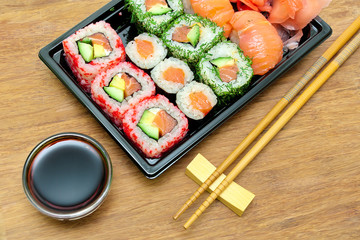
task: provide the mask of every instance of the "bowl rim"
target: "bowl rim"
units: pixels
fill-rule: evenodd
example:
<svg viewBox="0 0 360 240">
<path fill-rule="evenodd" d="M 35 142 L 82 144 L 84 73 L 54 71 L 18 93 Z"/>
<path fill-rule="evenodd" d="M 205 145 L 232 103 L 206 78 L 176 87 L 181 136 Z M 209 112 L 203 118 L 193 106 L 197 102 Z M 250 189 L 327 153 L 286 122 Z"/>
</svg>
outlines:
<svg viewBox="0 0 360 240">
<path fill-rule="evenodd" d="M 39 211 L 43 214 L 56 219 L 61 220 L 76 220 L 84 217 L 89 215 L 99 208 L 109 193 L 112 180 L 112 173 L 113 173 L 111 160 L 109 155 L 103 146 L 97 141 L 93 138 L 87 135 L 81 133 L 71 132 L 61 132 L 63 133 L 58 133 L 44 139 L 37 144 L 32 150 L 29 154 L 25 162 L 23 169 L 22 177 L 22 181 L 23 187 L 25 194 L 32 205 Z M 79 209 L 71 211 L 67 211 L 61 212 L 61 210 L 57 210 L 49 208 L 44 205 L 32 194 L 30 189 L 28 180 L 29 180 L 30 167 L 33 161 L 35 156 L 43 149 L 50 144 L 59 139 L 80 139 L 88 143 L 98 150 L 103 157 L 104 161 L 105 177 L 106 175 L 105 183 L 101 193 L 90 203 Z"/>
</svg>

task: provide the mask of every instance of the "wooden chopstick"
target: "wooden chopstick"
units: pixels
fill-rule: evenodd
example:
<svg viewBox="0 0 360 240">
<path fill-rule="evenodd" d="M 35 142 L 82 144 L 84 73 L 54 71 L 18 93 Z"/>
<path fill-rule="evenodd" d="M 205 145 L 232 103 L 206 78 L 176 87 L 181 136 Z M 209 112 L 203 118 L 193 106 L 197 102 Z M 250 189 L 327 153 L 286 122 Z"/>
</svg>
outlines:
<svg viewBox="0 0 360 240">
<path fill-rule="evenodd" d="M 259 140 L 249 151 L 218 186 L 202 204 L 198 209 L 185 224 L 183 228 L 187 229 L 196 220 L 227 187 L 241 172 L 257 155 L 275 136 L 289 121 L 313 95 L 330 77 L 349 57 L 360 45 L 360 33 L 355 36 L 355 37 L 340 53 L 319 75 L 289 107 L 263 136 Z"/>
<path fill-rule="evenodd" d="M 200 195 L 229 167 L 248 146 L 252 143 L 289 103 L 303 88 L 319 71 L 349 40 L 360 28 L 360 15 L 336 40 L 324 53 L 310 68 L 269 112 L 249 134 L 221 164 L 217 168 L 208 178 L 183 205 L 172 218 L 176 219 L 197 200 Z"/>
</svg>

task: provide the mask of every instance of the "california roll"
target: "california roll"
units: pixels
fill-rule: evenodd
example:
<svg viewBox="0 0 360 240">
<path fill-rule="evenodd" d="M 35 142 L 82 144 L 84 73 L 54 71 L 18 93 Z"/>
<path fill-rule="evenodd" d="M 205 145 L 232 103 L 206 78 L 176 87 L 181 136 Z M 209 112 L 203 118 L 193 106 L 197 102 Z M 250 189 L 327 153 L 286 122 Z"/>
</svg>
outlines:
<svg viewBox="0 0 360 240">
<path fill-rule="evenodd" d="M 145 155 L 146 157 L 153 158 L 160 157 L 163 153 L 167 151 L 182 139 L 188 131 L 188 121 L 185 115 L 164 96 L 162 95 L 157 95 L 152 97 L 146 98 L 127 111 L 123 122 L 123 129 L 125 133 Z"/>
<path fill-rule="evenodd" d="M 147 73 L 128 62 L 122 62 L 100 74 L 96 77 L 91 86 L 91 95 L 93 99 L 113 121 L 117 126 L 121 127 L 125 112 L 133 105 L 134 105 L 146 97 L 151 96 L 155 94 L 155 84 Z"/>
<path fill-rule="evenodd" d="M 102 71 L 115 65 L 125 60 L 125 50 L 121 39 L 110 25 L 104 21 L 99 21 L 99 22 L 91 24 L 84 28 L 77 31 L 62 42 L 64 51 L 65 58 L 69 66 L 76 77 L 79 83 L 86 92 L 90 92 L 90 86 L 96 75 Z"/>
</svg>

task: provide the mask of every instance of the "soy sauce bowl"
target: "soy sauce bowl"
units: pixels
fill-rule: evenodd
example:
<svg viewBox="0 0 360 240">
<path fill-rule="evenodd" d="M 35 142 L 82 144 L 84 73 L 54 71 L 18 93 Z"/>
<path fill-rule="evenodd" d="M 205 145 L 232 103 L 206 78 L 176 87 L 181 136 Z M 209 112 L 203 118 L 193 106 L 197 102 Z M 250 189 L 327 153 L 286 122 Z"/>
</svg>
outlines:
<svg viewBox="0 0 360 240">
<path fill-rule="evenodd" d="M 22 178 L 24 190 L 27 197 L 33 206 L 42 213 L 50 217 L 60 220 L 75 220 L 86 216 L 94 212 L 104 201 L 109 192 L 112 178 L 112 166 L 110 157 L 102 145 L 92 138 L 83 134 L 75 133 L 62 133 L 51 136 L 39 143 L 31 152 L 27 158 L 24 165 Z"/>
</svg>

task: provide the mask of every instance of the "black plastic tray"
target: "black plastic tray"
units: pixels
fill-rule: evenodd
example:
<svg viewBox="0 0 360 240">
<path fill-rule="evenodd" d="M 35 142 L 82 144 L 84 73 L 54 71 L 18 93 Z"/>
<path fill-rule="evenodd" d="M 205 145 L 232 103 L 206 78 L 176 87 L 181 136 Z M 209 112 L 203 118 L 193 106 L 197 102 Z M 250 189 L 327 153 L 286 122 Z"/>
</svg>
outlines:
<svg viewBox="0 0 360 240">
<path fill-rule="evenodd" d="M 274 69 L 263 76 L 255 76 L 252 81 L 249 91 L 239 99 L 223 107 L 211 112 L 201 121 L 189 120 L 189 132 L 185 138 L 172 149 L 160 158 L 154 159 L 146 158 L 126 137 L 123 132 L 116 127 L 108 118 L 104 113 L 92 100 L 89 94 L 85 93 L 80 87 L 71 71 L 65 61 L 63 54 L 62 41 L 77 30 L 82 28 L 91 23 L 103 20 L 109 23 L 117 32 L 125 45 L 138 34 L 137 29 L 130 23 L 131 15 L 124 7 L 124 1 L 118 0 L 109 3 L 78 24 L 55 40 L 40 50 L 39 57 L 48 67 L 91 113 L 122 148 L 147 177 L 151 179 L 156 178 L 184 155 L 229 118 L 236 113 L 263 90 L 298 62 L 302 58 L 331 35 L 332 31 L 329 25 L 317 16 L 304 30 L 304 34 L 298 48 L 292 51 L 285 53 L 283 59 Z M 167 95 L 170 100 L 174 102 L 174 96 Z M 157 92 L 166 95 L 162 91 Z"/>
</svg>

